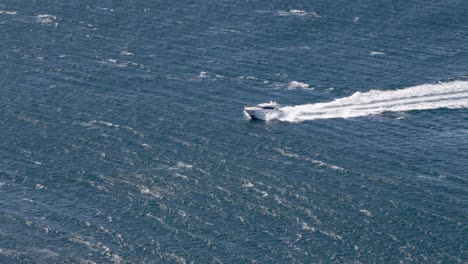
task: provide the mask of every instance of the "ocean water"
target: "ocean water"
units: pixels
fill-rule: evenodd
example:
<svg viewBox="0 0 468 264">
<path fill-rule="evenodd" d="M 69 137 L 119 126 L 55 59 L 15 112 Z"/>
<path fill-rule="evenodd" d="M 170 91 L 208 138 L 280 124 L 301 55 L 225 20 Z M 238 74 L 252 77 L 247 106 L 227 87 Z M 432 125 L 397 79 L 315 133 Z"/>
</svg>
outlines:
<svg viewBox="0 0 468 264">
<path fill-rule="evenodd" d="M 135 0 L 127 1 L 22 1 L 0 0 L 0 263 L 467 263 L 468 229 L 468 4 L 463 0 L 392 1 L 288 1 L 284 0 L 152 1 Z M 275 100 L 284 105 L 284 115 L 267 122 L 250 120 L 243 114 L 243 106 Z"/>
</svg>

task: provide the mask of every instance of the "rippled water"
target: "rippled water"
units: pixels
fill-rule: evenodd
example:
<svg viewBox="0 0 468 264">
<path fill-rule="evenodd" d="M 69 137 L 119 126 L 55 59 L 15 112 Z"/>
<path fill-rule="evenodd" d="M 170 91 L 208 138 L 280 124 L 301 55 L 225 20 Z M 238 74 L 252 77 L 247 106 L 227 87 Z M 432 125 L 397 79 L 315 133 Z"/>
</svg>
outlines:
<svg viewBox="0 0 468 264">
<path fill-rule="evenodd" d="M 0 263 L 400 263 L 466 263 L 468 168 L 468 62 L 468 7 L 464 1 L 311 1 L 85 1 L 0 1 L 0 109 Z M 286 106 L 288 116 L 268 122 L 247 120 L 241 108 L 274 99 Z"/>
</svg>

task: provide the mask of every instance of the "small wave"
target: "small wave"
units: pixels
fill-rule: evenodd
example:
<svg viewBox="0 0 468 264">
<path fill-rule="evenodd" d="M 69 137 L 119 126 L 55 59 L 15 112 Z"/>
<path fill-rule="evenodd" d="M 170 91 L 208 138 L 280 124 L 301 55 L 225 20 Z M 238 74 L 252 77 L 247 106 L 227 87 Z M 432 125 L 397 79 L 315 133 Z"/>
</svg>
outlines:
<svg viewBox="0 0 468 264">
<path fill-rule="evenodd" d="M 337 99 L 331 102 L 284 107 L 281 109 L 283 113 L 278 120 L 290 122 L 299 122 L 308 120 L 338 118 L 348 118 L 379 114 L 385 112 L 400 112 L 416 110 L 425 110 L 443 108 L 464 108 L 468 107 L 468 81 L 453 81 L 447 83 L 427 84 L 396 90 L 373 90 L 364 93 L 357 92 L 348 97 Z"/>
<path fill-rule="evenodd" d="M 144 135 L 140 132 L 130 127 L 126 126 L 119 125 L 108 122 L 95 120 L 93 120 L 86 123 L 80 123 L 80 125 L 85 126 L 98 125 L 102 125 L 107 127 L 120 128 L 127 130 L 138 136 L 143 137 Z"/>
<path fill-rule="evenodd" d="M 125 68 L 129 66 L 132 66 L 142 68 L 148 68 L 145 65 L 137 63 L 130 61 L 125 61 L 119 62 L 118 60 L 114 59 L 104 59 L 106 60 L 99 61 L 99 63 L 104 64 L 110 65 L 121 68 Z M 125 56 L 129 56 L 131 55 L 127 55 Z"/>
<path fill-rule="evenodd" d="M 99 10 L 113 12 L 114 10 L 115 9 L 103 7 L 98 7 L 95 9 Z"/>
<path fill-rule="evenodd" d="M 39 120 L 28 117 L 21 115 L 20 115 L 16 117 L 18 118 L 18 119 L 25 122 L 30 123 L 34 125 L 36 125 L 40 122 Z"/>
<path fill-rule="evenodd" d="M 163 195 L 159 192 L 156 190 L 152 190 L 147 187 L 143 185 L 142 184 L 139 188 L 140 193 L 149 195 L 159 199 L 163 197 Z"/>
<path fill-rule="evenodd" d="M 72 242 L 83 246 L 94 252 L 97 252 L 114 263 L 122 263 L 123 259 L 118 255 L 112 252 L 112 250 L 107 246 L 99 242 L 94 243 L 91 241 L 87 240 L 81 236 L 77 235 L 73 235 L 67 239 Z"/>
<path fill-rule="evenodd" d="M 320 17 L 316 12 L 312 11 L 306 12 L 308 11 L 296 9 L 292 9 L 290 10 L 286 10 L 278 11 L 277 15 L 278 14 L 280 16 L 299 16 L 303 17 L 308 16 L 316 17 Z"/>
<path fill-rule="evenodd" d="M 120 125 L 116 125 L 112 123 L 103 121 L 99 121 L 93 120 L 88 123 L 93 124 L 100 124 L 111 127 L 118 127 L 116 128 L 120 127 Z"/>
<path fill-rule="evenodd" d="M 246 188 L 250 188 L 254 187 L 254 184 L 247 180 L 244 180 L 244 184 L 243 182 L 242 187 Z"/>
<path fill-rule="evenodd" d="M 278 148 L 272 148 L 272 150 L 284 156 L 291 158 L 299 159 L 300 160 L 304 160 L 316 165 L 326 167 L 330 169 L 335 170 L 340 172 L 344 172 L 346 170 L 345 169 L 339 166 L 331 164 L 328 163 L 320 160 L 314 159 L 308 157 L 304 157 L 294 153 L 286 151 L 282 149 Z"/>
</svg>

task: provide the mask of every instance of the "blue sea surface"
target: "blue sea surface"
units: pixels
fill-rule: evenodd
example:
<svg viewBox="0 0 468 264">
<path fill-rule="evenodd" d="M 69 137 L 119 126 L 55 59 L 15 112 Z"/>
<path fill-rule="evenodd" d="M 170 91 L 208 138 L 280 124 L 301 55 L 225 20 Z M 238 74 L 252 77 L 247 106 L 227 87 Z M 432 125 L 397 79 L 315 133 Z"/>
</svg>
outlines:
<svg viewBox="0 0 468 264">
<path fill-rule="evenodd" d="M 313 1 L 289 0 L 145 1 L 141 0 L 25 1 L 0 0 L 0 263 L 466 263 L 468 259 L 468 110 L 464 106 L 468 97 L 468 59 L 468 5 L 465 0 L 389 1 Z M 359 96 L 373 90 L 386 91 L 437 84 L 449 88 L 456 85 L 463 91 L 445 94 L 458 96 L 457 107 L 425 107 L 355 117 L 327 118 L 294 122 L 249 120 L 243 113 L 243 107 L 273 100 L 289 106 L 328 102 L 341 98 L 357 98 L 356 104 L 370 105 Z M 418 102 L 432 106 L 443 99 L 433 96 Z M 400 98 L 385 99 L 398 105 Z"/>
</svg>

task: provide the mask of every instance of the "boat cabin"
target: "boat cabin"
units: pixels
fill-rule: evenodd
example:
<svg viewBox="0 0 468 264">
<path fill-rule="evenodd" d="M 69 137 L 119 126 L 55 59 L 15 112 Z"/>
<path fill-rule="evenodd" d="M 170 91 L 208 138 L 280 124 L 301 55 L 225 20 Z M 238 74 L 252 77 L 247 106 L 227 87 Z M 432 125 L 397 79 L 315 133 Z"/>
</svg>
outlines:
<svg viewBox="0 0 468 264">
<path fill-rule="evenodd" d="M 258 105 L 259 108 L 269 110 L 278 110 L 280 106 L 280 105 L 275 102 L 271 101 L 269 102 L 271 103 L 263 103 Z"/>
</svg>

